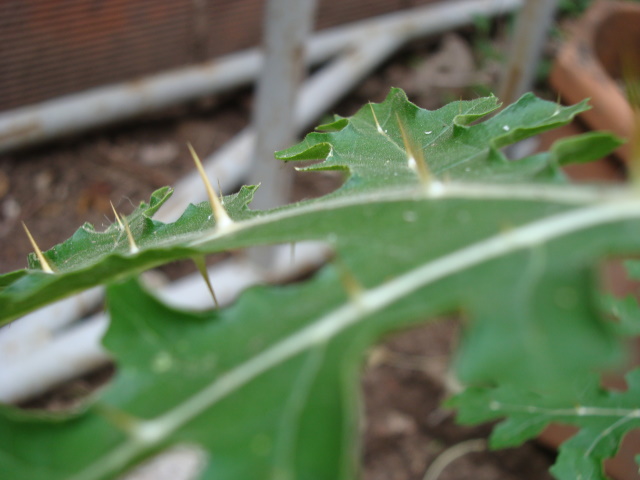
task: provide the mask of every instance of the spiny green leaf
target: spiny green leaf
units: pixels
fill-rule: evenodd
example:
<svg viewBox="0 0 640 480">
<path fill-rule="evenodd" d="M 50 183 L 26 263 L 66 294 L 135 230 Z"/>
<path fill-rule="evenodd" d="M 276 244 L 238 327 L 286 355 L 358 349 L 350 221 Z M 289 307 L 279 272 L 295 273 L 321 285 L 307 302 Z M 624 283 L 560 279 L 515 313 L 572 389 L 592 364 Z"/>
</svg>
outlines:
<svg viewBox="0 0 640 480">
<path fill-rule="evenodd" d="M 408 163 L 407 153 L 400 130 L 400 124 L 407 126 L 408 135 L 423 152 L 429 169 L 438 179 L 511 181 L 531 177 L 531 173 L 507 161 L 499 149 L 547 130 L 568 123 L 577 114 L 587 109 L 586 101 L 571 107 L 563 107 L 528 94 L 490 119 L 480 122 L 475 122 L 500 107 L 495 97 L 455 102 L 435 111 L 421 109 L 409 102 L 402 90 L 392 89 L 384 103 L 365 106 L 349 119 L 339 118 L 335 123 L 319 127 L 325 133 L 311 133 L 298 145 L 276 153 L 277 158 L 288 161 L 327 158 L 324 162 L 303 170 L 349 170 L 351 177 L 345 188 L 365 188 L 416 183 L 419 179 Z M 573 143 L 574 149 L 588 141 L 590 136 Z M 561 158 L 567 158 L 563 154 L 569 147 L 565 144 L 559 147 Z M 556 163 L 541 166 L 557 170 Z"/>
<path fill-rule="evenodd" d="M 420 183 L 415 170 L 409 167 L 398 120 L 406 125 L 409 137 L 422 148 L 432 173 L 450 180 L 512 181 L 516 179 L 558 179 L 557 161 L 549 156 L 539 156 L 523 160 L 517 165 L 504 159 L 498 148 L 539 132 L 567 122 L 586 107 L 583 103 L 572 107 L 563 107 L 526 95 L 517 103 L 484 122 L 468 125 L 495 110 L 499 106 L 495 97 L 453 103 L 434 112 L 421 109 L 409 102 L 401 90 L 393 89 L 383 104 L 365 106 L 351 119 L 340 118 L 325 128 L 336 132 L 309 135 L 302 145 L 280 153 L 284 159 L 331 157 L 316 169 L 330 168 L 345 169 L 352 173 L 348 187 L 389 189 L 394 186 L 410 187 Z M 209 205 L 191 206 L 176 223 L 167 225 L 151 220 L 152 216 L 172 192 L 168 187 L 154 193 L 149 204 L 143 203 L 126 219 L 139 250 L 132 253 L 124 230 L 116 222 L 99 233 L 89 223 L 79 229 L 72 238 L 44 253 L 58 273 L 54 275 L 42 274 L 34 257 L 30 257 L 30 270 L 0 276 L 0 325 L 45 304 L 99 284 L 198 253 L 213 253 L 221 250 L 215 242 L 204 243 L 198 239 L 208 232 L 216 232 Z M 256 187 L 245 187 L 237 194 L 225 198 L 226 206 L 233 220 L 247 220 L 259 214 L 246 209 Z M 264 242 L 263 239 L 227 247 L 236 248 Z M 268 222 L 268 212 L 260 212 L 259 216 Z M 310 229 L 306 237 L 314 237 Z"/>
<path fill-rule="evenodd" d="M 353 459 L 357 450 L 356 374 L 364 351 L 383 334 L 463 305 L 474 318 L 475 328 L 493 320 L 475 313 L 494 299 L 496 340 L 474 350 L 471 364 L 487 365 L 487 371 L 474 372 L 480 381 L 511 382 L 523 387 L 535 385 L 554 391 L 569 378 L 577 382 L 609 353 L 612 331 L 594 314 L 579 308 L 593 293 L 588 289 L 569 290 L 562 282 L 567 276 L 584 278 L 584 267 L 616 238 L 627 238 L 615 229 L 580 230 L 558 239 L 556 228 L 565 228 L 577 212 L 560 205 L 535 208 L 538 202 L 511 202 L 419 201 L 412 199 L 344 205 L 327 216 L 315 212 L 311 225 L 324 225 L 326 235 L 334 235 L 337 254 L 364 288 L 361 296 L 351 299 L 345 292 L 336 273 L 330 268 L 301 286 L 258 288 L 246 292 L 233 307 L 218 312 L 195 314 L 168 309 L 129 282 L 109 288 L 109 304 L 113 325 L 105 340 L 121 368 L 115 382 L 96 406 L 74 419 L 53 424 L 6 418 L 0 426 L 0 450 L 9 459 L 24 459 L 17 463 L 0 463 L 16 480 L 40 478 L 45 470 L 48 478 L 75 479 L 108 478 L 134 462 L 174 444 L 196 444 L 211 452 L 204 478 L 252 479 L 304 477 L 324 479 L 354 479 Z M 547 282 L 563 296 L 523 321 L 509 314 L 536 304 L 520 302 Z M 549 265 L 563 264 L 568 269 L 558 285 L 559 267 L 548 275 L 540 268 L 540 249 L 533 256 L 517 239 L 530 237 L 535 231 L 548 232 L 549 240 L 531 239 L 534 244 L 543 242 Z M 102 412 L 123 411 L 122 418 L 144 419 L 115 426 Z M 422 230 L 434 231 L 448 214 L 448 235 L 424 237 Z M 506 217 L 516 224 L 510 232 L 490 235 Z M 514 287 L 512 265 L 525 266 L 522 282 Z M 558 354 L 555 343 L 571 344 L 576 356 Z M 285 232 L 298 228 L 292 218 L 282 218 L 278 225 Z M 37 460 L 28 454 L 27 445 L 41 444 Z M 541 362 L 541 354 L 551 354 L 552 369 Z M 567 319 L 562 329 L 555 329 L 557 318 Z M 271 225 L 255 225 L 252 235 Z M 528 335 L 532 330 L 546 333 L 544 337 Z M 145 435 L 149 427 L 155 434 L 150 441 Z M 582 249 L 571 247 L 582 238 Z M 618 247 L 628 248 L 631 243 L 624 240 Z M 379 221 L 389 228 L 379 232 Z M 586 314 L 581 320 L 573 310 Z M 501 212 L 492 218 L 487 212 Z M 355 229 L 353 219 L 360 219 Z"/>
<path fill-rule="evenodd" d="M 635 189 L 560 185 L 557 167 L 569 148 L 508 162 L 499 148 L 570 120 L 584 105 L 564 108 L 528 95 L 488 120 L 480 120 L 498 106 L 495 98 L 456 103 L 434 112 L 420 110 L 395 89 L 383 104 L 366 106 L 351 119 L 340 119 L 279 156 L 289 159 L 329 156 L 317 169 L 336 168 L 352 172 L 344 189 L 326 197 L 265 212 L 247 211 L 251 188 L 225 201 L 235 222 L 230 228 L 214 229 L 207 206 L 192 207 L 174 224 L 160 224 L 142 213 L 129 221 L 140 251 L 131 253 L 124 237 L 116 250 L 95 257 L 90 231 L 66 245 L 69 269 L 55 275 L 21 271 L 1 280 L 0 306 L 4 320 L 28 308 L 102 281 L 111 283 L 107 297 L 113 325 L 104 339 L 120 368 L 115 381 L 96 401 L 70 418 L 45 421 L 6 409 L 0 412 L 0 469 L 17 480 L 109 478 L 148 456 L 175 444 L 196 444 L 210 454 L 201 478 L 347 480 L 356 476 L 358 382 L 356 378 L 366 350 L 385 334 L 455 310 L 463 314 L 467 324 L 456 366 L 468 385 L 496 386 L 512 396 L 524 391 L 555 408 L 580 397 L 593 374 L 623 356 L 615 326 L 600 314 L 593 267 L 605 255 L 640 253 L 640 198 Z M 140 289 L 135 282 L 116 283 L 130 274 L 178 258 L 263 244 L 296 242 L 306 240 L 329 242 L 342 267 L 360 287 L 349 294 L 331 265 L 299 285 L 253 288 L 243 294 L 233 306 L 219 311 L 197 314 L 170 309 Z M 409 161 L 408 149 L 416 161 L 423 153 L 432 176 L 425 180 Z M 592 142 L 591 137 L 579 137 L 570 149 L 586 156 L 580 142 Z M 522 439 L 540 429 L 536 422 L 519 434 Z"/>
<path fill-rule="evenodd" d="M 209 204 L 190 205 L 176 223 L 166 224 L 152 220 L 152 216 L 169 197 L 172 192 L 170 188 L 163 188 L 153 193 L 149 205 L 143 202 L 126 220 L 139 250 L 136 254 L 131 251 L 125 230 L 116 221 L 101 232 L 96 231 L 92 225 L 86 224 L 75 232 L 71 238 L 43 253 L 57 273 L 49 274 L 41 271 L 34 255 L 30 257 L 30 270 L 13 272 L 0 276 L 0 325 L 34 309 L 76 292 L 182 258 L 187 258 L 194 254 L 199 253 L 199 249 L 190 247 L 189 243 L 206 232 L 215 231 L 215 224 Z M 253 216 L 247 206 L 252 199 L 256 186 L 245 186 L 236 194 L 225 197 L 225 205 L 233 220 L 243 220 Z"/>
</svg>

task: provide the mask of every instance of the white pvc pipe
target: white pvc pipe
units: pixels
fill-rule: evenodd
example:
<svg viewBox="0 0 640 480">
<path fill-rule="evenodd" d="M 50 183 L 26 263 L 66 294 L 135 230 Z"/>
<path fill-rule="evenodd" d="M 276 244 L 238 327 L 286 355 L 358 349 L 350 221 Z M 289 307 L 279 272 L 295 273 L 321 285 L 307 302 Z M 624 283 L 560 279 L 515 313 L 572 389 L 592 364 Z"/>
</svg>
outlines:
<svg viewBox="0 0 640 480">
<path fill-rule="evenodd" d="M 252 203 L 253 208 L 263 210 L 283 205 L 288 202 L 292 186 L 291 170 L 280 168 L 272 153 L 294 143 L 296 135 L 295 121 L 294 117 L 299 88 L 304 72 L 305 45 L 312 28 L 316 0 L 267 0 L 264 27 L 264 56 L 263 71 L 257 82 L 253 111 L 252 125 L 256 133 L 252 166 L 247 178 L 250 184 L 262 184 L 261 188 L 257 191 Z"/>
<path fill-rule="evenodd" d="M 25 355 L 3 357 L 0 372 L 0 402 L 11 403 L 16 403 L 46 392 L 51 388 L 66 380 L 76 378 L 83 373 L 92 371 L 106 364 L 110 359 L 106 352 L 101 346 L 100 341 L 107 329 L 108 323 L 102 314 L 65 331 L 62 335 L 54 338 Z"/>
<path fill-rule="evenodd" d="M 4 359 L 25 354 L 32 351 L 36 351 L 51 340 L 56 331 L 66 326 L 73 320 L 84 317 L 102 303 L 104 295 L 101 287 L 95 287 L 79 294 L 56 302 L 25 316 L 0 329 L 0 365 L 4 365 Z"/>
<path fill-rule="evenodd" d="M 559 0 L 525 0 L 524 5 L 518 16 L 510 53 L 508 61 L 503 73 L 499 90 L 499 98 L 504 105 L 508 105 L 514 102 L 523 94 L 531 90 L 535 79 L 536 69 L 539 63 L 545 43 L 548 31 L 552 24 L 557 5 Z"/>
</svg>

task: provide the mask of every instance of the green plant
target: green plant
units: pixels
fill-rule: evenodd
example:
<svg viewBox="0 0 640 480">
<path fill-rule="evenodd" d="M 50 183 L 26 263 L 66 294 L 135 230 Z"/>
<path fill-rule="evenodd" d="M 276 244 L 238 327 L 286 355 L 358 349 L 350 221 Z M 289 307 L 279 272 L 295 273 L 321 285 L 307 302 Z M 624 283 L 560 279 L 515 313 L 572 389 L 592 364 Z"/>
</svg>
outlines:
<svg viewBox="0 0 640 480">
<path fill-rule="evenodd" d="M 306 170 L 340 169 L 348 176 L 343 187 L 328 196 L 260 213 L 247 208 L 255 187 L 246 187 L 219 203 L 190 206 L 176 223 L 164 224 L 150 218 L 171 192 L 162 188 L 131 214 L 99 233 L 86 224 L 67 241 L 29 261 L 29 269 L 0 276 L 0 317 L 4 323 L 41 305 L 93 285 L 106 284 L 111 326 L 103 341 L 119 367 L 113 383 L 76 411 L 59 414 L 25 412 L 6 405 L 0 411 L 0 471 L 8 479 L 110 479 L 141 460 L 174 445 L 197 445 L 207 456 L 200 478 L 233 479 L 349 479 L 357 477 L 359 370 L 368 348 L 386 334 L 456 310 L 466 318 L 467 327 L 456 362 L 457 375 L 469 388 L 451 401 L 466 422 L 506 417 L 492 437 L 495 447 L 518 443 L 537 434 L 548 422 L 559 420 L 579 425 L 582 432 L 564 447 L 553 473 L 560 479 L 604 479 L 600 461 L 613 453 L 625 431 L 639 426 L 637 373 L 631 374 L 628 393 L 603 392 L 597 385 L 595 374 L 622 358 L 621 329 L 601 315 L 594 279 L 594 267 L 603 256 L 639 253 L 640 197 L 634 188 L 571 185 L 563 176 L 560 165 L 593 160 L 621 143 L 607 133 L 587 134 L 557 142 L 549 151 L 511 162 L 501 155 L 502 147 L 570 121 L 586 104 L 564 107 L 528 95 L 486 120 L 500 105 L 494 97 L 452 103 L 436 111 L 420 110 L 395 88 L 383 103 L 366 105 L 352 118 L 337 117 L 295 147 L 276 153 L 284 161 L 326 159 Z M 263 244 L 294 242 L 312 239 L 329 243 L 336 259 L 305 282 L 284 286 L 265 286 L 249 289 L 230 307 L 203 313 L 178 311 L 160 303 L 134 279 L 140 271 L 177 259 Z M 54 273 L 42 272 L 43 261 L 49 263 Z"/>
<path fill-rule="evenodd" d="M 589 7 L 593 0 L 560 0 L 558 7 L 558 12 L 562 15 L 573 17 L 577 16 L 581 14 Z"/>
</svg>

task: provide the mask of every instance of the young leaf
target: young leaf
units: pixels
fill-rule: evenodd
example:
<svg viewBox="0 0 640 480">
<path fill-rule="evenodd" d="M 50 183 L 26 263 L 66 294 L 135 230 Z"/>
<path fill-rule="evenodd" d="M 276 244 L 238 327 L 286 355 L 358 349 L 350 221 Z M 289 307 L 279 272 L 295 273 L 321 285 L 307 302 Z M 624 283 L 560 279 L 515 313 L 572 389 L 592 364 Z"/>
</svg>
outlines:
<svg viewBox="0 0 640 480">
<path fill-rule="evenodd" d="M 544 396 L 528 391 L 505 386 L 492 389 L 471 388 L 450 400 L 448 404 L 458 410 L 458 421 L 467 424 L 473 424 L 503 418 L 491 435 L 491 447 L 498 448 L 516 446 L 528 439 L 536 437 L 550 422 L 574 425 L 580 428 L 579 432 L 560 447 L 559 455 L 551 472 L 560 480 L 574 480 L 578 478 L 594 480 L 607 480 L 603 470 L 604 460 L 614 456 L 625 434 L 634 429 L 640 428 L 640 410 L 638 400 L 640 396 L 640 370 L 636 370 L 627 375 L 628 390 L 624 392 L 608 391 L 600 387 L 596 376 L 586 385 L 573 402 L 567 402 L 552 395 Z"/>
<path fill-rule="evenodd" d="M 350 176 L 345 188 L 359 189 L 416 183 L 419 179 L 410 164 L 401 129 L 406 124 L 407 135 L 422 150 L 429 169 L 437 180 L 475 180 L 510 181 L 530 178 L 535 172 L 508 161 L 501 152 L 501 148 L 571 121 L 574 116 L 588 108 L 585 101 L 569 108 L 538 99 L 532 94 L 526 94 L 517 102 L 486 121 L 477 121 L 500 107 L 495 96 L 469 101 L 454 102 L 436 111 L 424 110 L 408 102 L 404 92 L 393 88 L 384 102 L 378 105 L 370 104 L 362 109 L 347 122 L 342 117 L 332 124 L 318 127 L 328 132 L 310 134 L 298 145 L 276 153 L 277 158 L 287 161 L 326 158 L 325 162 L 302 169 L 307 170 L 348 170 Z M 537 168 L 558 168 L 555 164 L 547 165 L 539 162 Z M 612 135 L 603 134 L 609 141 Z M 576 143 L 580 146 L 586 138 Z M 605 142 L 604 151 L 609 151 Z"/>
</svg>

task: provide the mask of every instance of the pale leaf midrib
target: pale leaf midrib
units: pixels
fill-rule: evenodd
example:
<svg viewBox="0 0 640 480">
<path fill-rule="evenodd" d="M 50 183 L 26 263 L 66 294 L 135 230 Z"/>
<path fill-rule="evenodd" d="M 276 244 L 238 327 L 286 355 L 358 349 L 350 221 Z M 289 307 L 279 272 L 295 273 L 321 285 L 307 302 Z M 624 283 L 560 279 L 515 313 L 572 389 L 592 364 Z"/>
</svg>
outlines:
<svg viewBox="0 0 640 480">
<path fill-rule="evenodd" d="M 640 198 L 634 190 L 624 187 L 557 185 L 515 184 L 487 184 L 466 182 L 462 183 L 446 183 L 434 182 L 433 186 L 416 186 L 379 190 L 345 196 L 338 196 L 325 200 L 319 199 L 290 208 L 285 208 L 256 216 L 247 220 L 239 221 L 227 228 L 213 229 L 210 233 L 204 232 L 198 234 L 198 238 L 186 244 L 185 247 L 195 247 L 246 230 L 259 226 L 267 225 L 313 213 L 337 210 L 342 208 L 388 202 L 413 201 L 464 200 L 477 200 L 532 201 L 571 205 L 581 205 L 602 202 L 622 202 Z"/>
</svg>

